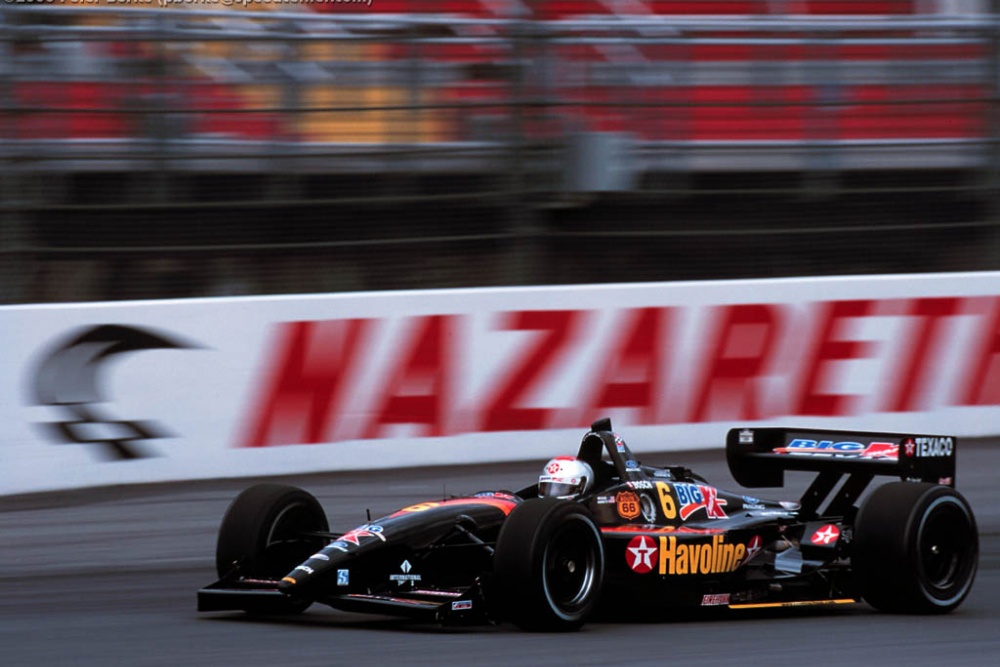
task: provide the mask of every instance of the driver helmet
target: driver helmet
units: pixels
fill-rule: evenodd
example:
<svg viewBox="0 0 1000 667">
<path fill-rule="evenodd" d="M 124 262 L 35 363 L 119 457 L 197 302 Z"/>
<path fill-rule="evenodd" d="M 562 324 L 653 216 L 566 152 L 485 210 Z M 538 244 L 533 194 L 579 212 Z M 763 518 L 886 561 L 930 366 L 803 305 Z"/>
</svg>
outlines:
<svg viewBox="0 0 1000 667">
<path fill-rule="evenodd" d="M 574 457 L 566 456 L 561 456 L 552 459 L 546 464 L 539 478 L 538 489 L 538 497 L 575 498 L 588 492 L 593 487 L 594 479 L 594 472 L 590 465 Z"/>
</svg>

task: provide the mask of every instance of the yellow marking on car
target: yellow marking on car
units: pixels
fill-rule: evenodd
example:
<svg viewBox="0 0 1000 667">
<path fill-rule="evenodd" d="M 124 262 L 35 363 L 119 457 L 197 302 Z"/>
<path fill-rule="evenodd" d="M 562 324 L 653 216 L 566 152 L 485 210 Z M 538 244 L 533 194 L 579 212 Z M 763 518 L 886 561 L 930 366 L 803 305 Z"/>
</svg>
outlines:
<svg viewBox="0 0 1000 667">
<path fill-rule="evenodd" d="M 758 609 L 806 606 L 827 605 L 845 604 L 856 603 L 855 599 L 832 599 L 830 600 L 790 601 L 786 602 L 762 603 L 732 604 L 728 605 L 730 609 Z"/>
</svg>

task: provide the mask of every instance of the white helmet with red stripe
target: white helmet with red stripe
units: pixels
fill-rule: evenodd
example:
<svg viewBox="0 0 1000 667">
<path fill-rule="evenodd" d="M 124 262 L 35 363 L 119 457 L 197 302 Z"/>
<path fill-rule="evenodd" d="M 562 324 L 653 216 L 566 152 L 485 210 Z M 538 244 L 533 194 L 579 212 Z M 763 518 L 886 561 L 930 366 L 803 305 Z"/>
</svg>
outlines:
<svg viewBox="0 0 1000 667">
<path fill-rule="evenodd" d="M 589 464 L 574 457 L 568 456 L 561 456 L 552 459 L 546 464 L 539 478 L 538 489 L 538 497 L 575 498 L 590 491 L 593 485 L 594 479 L 593 470 Z"/>
</svg>

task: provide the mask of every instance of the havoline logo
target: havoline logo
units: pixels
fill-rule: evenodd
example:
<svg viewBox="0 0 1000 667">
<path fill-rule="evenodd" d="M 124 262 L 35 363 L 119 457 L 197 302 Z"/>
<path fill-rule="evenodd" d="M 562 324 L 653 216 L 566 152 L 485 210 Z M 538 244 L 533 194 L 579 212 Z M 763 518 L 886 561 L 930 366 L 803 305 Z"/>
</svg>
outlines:
<svg viewBox="0 0 1000 667">
<path fill-rule="evenodd" d="M 81 329 L 57 342 L 43 355 L 35 370 L 32 382 L 33 395 L 37 405 L 52 406 L 62 420 L 41 424 L 47 435 L 62 444 L 92 445 L 95 452 L 110 460 L 131 460 L 152 455 L 137 443 L 170 436 L 167 431 L 153 421 L 118 419 L 104 411 L 104 405 L 109 401 L 101 389 L 103 372 L 112 358 L 125 353 L 157 349 L 181 349 L 197 347 L 167 335 L 140 328 L 120 325 L 102 325 Z M 155 383 L 157 378 L 149 378 L 150 383 Z"/>
<path fill-rule="evenodd" d="M 702 575 L 726 573 L 734 571 L 741 565 L 746 555 L 746 547 L 742 544 L 725 543 L 725 535 L 715 535 L 709 543 L 695 543 L 683 542 L 679 544 L 675 536 L 660 536 L 659 575 Z"/>
</svg>

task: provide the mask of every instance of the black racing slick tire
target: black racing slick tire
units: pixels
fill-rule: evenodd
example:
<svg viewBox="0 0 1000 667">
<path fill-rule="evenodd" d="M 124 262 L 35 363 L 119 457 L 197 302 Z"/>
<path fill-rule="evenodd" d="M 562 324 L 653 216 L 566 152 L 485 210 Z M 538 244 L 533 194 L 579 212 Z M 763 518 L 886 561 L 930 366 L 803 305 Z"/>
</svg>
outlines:
<svg viewBox="0 0 1000 667">
<path fill-rule="evenodd" d="M 501 617 L 512 622 L 522 629 L 532 631 L 566 631 L 579 629 L 595 609 L 600 595 L 604 571 L 604 553 L 601 535 L 588 508 L 573 502 L 554 498 L 536 498 L 524 501 L 511 512 L 498 535 L 494 559 L 494 580 L 493 593 L 497 599 Z"/>
<path fill-rule="evenodd" d="M 324 510 L 314 496 L 296 487 L 274 484 L 259 484 L 246 489 L 233 500 L 223 518 L 218 537 L 216 553 L 216 565 L 219 578 L 224 580 L 236 577 L 276 580 L 287 574 L 325 544 L 325 539 L 317 534 L 329 532 L 328 523 Z M 282 604 L 273 611 L 285 613 L 299 613 L 309 606 L 310 601 L 299 601 L 294 605 Z"/>
<path fill-rule="evenodd" d="M 970 590 L 977 570 L 979 549 L 976 523 L 970 506 L 963 496 L 950 487 L 924 483 L 892 482 L 877 488 L 863 503 L 855 520 L 853 565 L 860 594 L 874 608 L 886 612 L 931 614 L 949 612 L 960 605 Z"/>
</svg>

